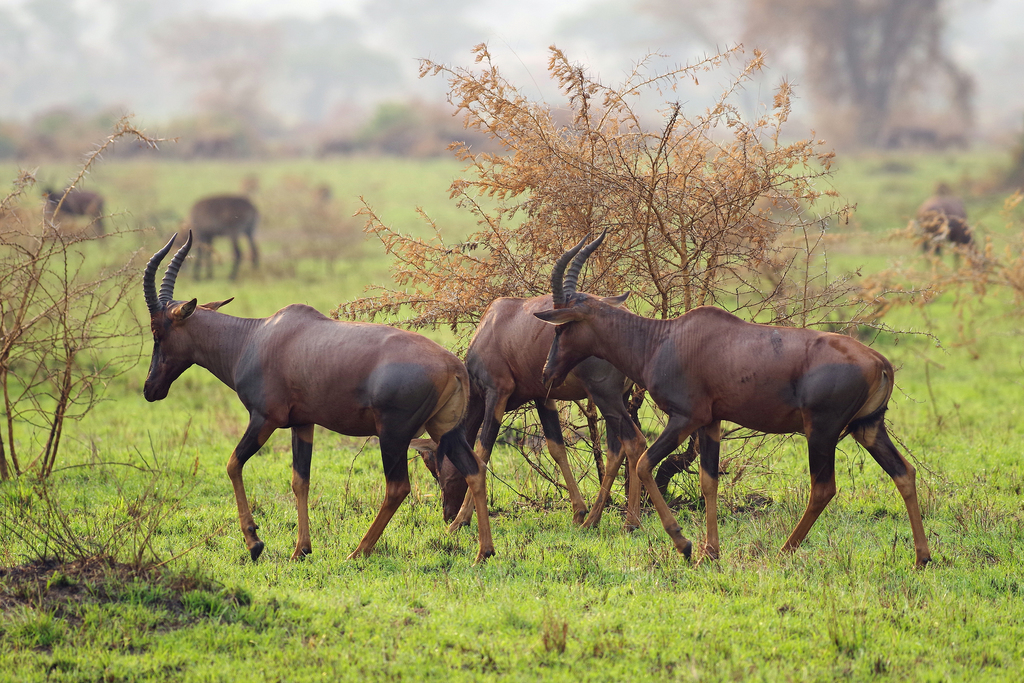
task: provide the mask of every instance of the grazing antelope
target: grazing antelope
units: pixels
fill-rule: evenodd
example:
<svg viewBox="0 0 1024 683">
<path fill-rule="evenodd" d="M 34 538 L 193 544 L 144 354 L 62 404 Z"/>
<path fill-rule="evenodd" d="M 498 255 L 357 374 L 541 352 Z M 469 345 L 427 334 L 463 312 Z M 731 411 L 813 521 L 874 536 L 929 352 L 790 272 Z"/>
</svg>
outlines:
<svg viewBox="0 0 1024 683">
<path fill-rule="evenodd" d="M 644 318 L 621 309 L 628 295 L 603 298 L 575 291 L 575 282 L 566 282 L 565 303 L 535 316 L 558 327 L 543 374 L 543 380 L 556 387 L 576 364 L 592 355 L 609 361 L 646 390 L 669 418 L 665 431 L 638 461 L 637 472 L 677 550 L 689 558 L 692 549 L 651 476 L 654 467 L 696 430 L 703 429 L 700 458 L 700 487 L 706 503 L 707 522 L 706 555 L 715 559 L 719 553 L 717 518 L 718 471 L 722 419 L 765 433 L 804 433 L 808 442 L 811 488 L 808 506 L 782 550 L 796 550 L 835 492 L 835 451 L 838 441 L 849 433 L 863 445 L 895 483 L 904 500 L 913 533 L 918 567 L 931 560 L 917 498 L 914 467 L 898 452 L 887 433 L 883 417 L 894 385 L 893 367 L 883 355 L 846 336 L 821 331 L 749 323 L 721 309 L 703 305 L 669 321 Z M 604 238 L 604 233 L 576 255 L 572 267 L 580 266 Z M 551 281 L 560 283 L 562 276 L 556 268 Z"/>
<path fill-rule="evenodd" d="M 204 198 L 198 201 L 191 208 L 188 225 L 195 234 L 199 244 L 195 266 L 197 279 L 202 277 L 202 265 L 205 259 L 208 279 L 212 279 L 212 242 L 215 237 L 225 236 L 231 239 L 234 258 L 230 279 L 236 279 L 242 255 L 238 237 L 244 235 L 249 243 L 251 260 L 254 268 L 258 268 L 258 251 L 255 241 L 254 233 L 259 220 L 259 213 L 247 196 L 221 195 Z"/>
<path fill-rule="evenodd" d="M 466 369 L 456 356 L 421 335 L 382 325 L 333 321 L 309 306 L 293 304 L 264 319 L 237 318 L 217 312 L 228 300 L 197 306 L 197 302 L 172 299 L 176 275 L 192 244 L 192 234 L 171 259 L 157 295 L 154 278 L 158 266 L 171 247 L 176 236 L 150 259 L 142 279 L 154 340 L 153 358 L 143 391 L 148 402 L 164 399 L 173 381 L 194 363 L 204 367 L 234 391 L 250 414 L 248 426 L 229 459 L 226 470 L 233 486 L 243 537 L 254 562 L 263 550 L 245 493 L 241 469 L 276 429 L 292 429 L 292 486 L 298 508 L 298 537 L 292 560 L 311 553 L 307 505 L 314 424 L 351 437 L 378 435 L 386 482 L 384 503 L 371 526 L 349 558 L 368 555 L 410 489 L 406 454 L 411 440 L 425 431 L 438 443 L 438 461 L 450 458 L 472 488 L 478 518 L 479 542 L 478 562 L 494 554 L 485 497 L 485 469 L 466 440 L 462 421 L 470 389 Z"/>
<path fill-rule="evenodd" d="M 71 215 L 84 216 L 90 218 L 97 234 L 101 235 L 105 234 L 105 227 L 103 222 L 104 210 L 104 200 L 102 196 L 96 193 L 71 187 L 59 192 L 55 191 L 51 188 L 43 189 L 44 205 L 44 215 L 48 221 L 52 221 L 56 214 L 61 213 Z"/>
<path fill-rule="evenodd" d="M 946 241 L 956 245 L 970 245 L 973 240 L 972 230 L 967 222 L 966 212 L 963 201 L 953 194 L 948 184 L 939 183 L 933 196 L 924 201 L 918 209 L 911 225 L 924 241 L 922 247 L 925 252 L 937 254 L 941 253 L 941 244 Z"/>
<path fill-rule="evenodd" d="M 535 318 L 533 312 L 552 309 L 552 295 L 529 298 L 498 298 L 487 307 L 470 344 L 466 359 L 472 388 L 466 434 L 479 434 L 478 456 L 485 464 L 489 461 L 503 415 L 532 401 L 539 416 L 550 454 L 557 464 L 566 484 L 573 510 L 573 522 L 588 528 L 596 526 L 610 497 L 611 487 L 625 457 L 629 459 L 631 475 L 646 444 L 643 435 L 631 418 L 623 396 L 631 384 L 624 375 L 607 362 L 594 357 L 578 364 L 559 387 L 550 390 L 541 380 L 543 366 L 554 336 L 554 329 Z M 605 419 L 608 451 L 607 464 L 597 499 L 589 514 L 568 462 L 555 400 L 579 400 L 590 397 Z M 445 501 L 465 500 L 451 527 L 456 528 L 469 523 L 472 517 L 471 497 L 467 494 L 465 481 L 450 467 L 438 471 L 439 482 L 446 491 Z M 632 476 L 626 523 L 639 525 L 639 482 Z M 456 511 L 445 509 L 446 520 Z"/>
</svg>

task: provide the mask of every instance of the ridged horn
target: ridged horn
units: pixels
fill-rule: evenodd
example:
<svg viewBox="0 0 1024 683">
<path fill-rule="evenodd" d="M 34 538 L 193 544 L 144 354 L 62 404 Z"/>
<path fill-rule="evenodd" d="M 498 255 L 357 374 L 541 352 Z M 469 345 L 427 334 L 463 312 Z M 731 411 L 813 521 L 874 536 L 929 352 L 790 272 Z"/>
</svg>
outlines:
<svg viewBox="0 0 1024 683">
<path fill-rule="evenodd" d="M 580 250 L 591 236 L 588 234 L 574 247 L 567 251 L 557 260 L 552 272 L 551 279 L 551 283 L 553 298 L 553 303 L 557 306 L 564 304 L 566 300 L 564 295 L 563 286 L 563 275 L 567 265 L 570 261 Z"/>
<path fill-rule="evenodd" d="M 162 305 L 165 305 L 173 299 L 173 293 L 176 277 L 181 266 L 192 245 L 193 236 L 190 230 L 186 241 L 181 248 L 177 251 L 166 269 L 162 282 L 159 295 L 159 300 Z"/>
<path fill-rule="evenodd" d="M 607 234 L 607 227 L 599 237 L 581 250 L 575 257 L 564 279 L 564 288 L 569 295 L 575 294 L 578 278 L 584 264 L 589 256 L 600 246 Z"/>
<path fill-rule="evenodd" d="M 155 284 L 155 274 L 162 260 L 170 250 L 177 236 L 176 232 L 164 247 L 154 254 L 148 262 L 144 272 L 143 283 L 145 298 L 148 309 L 151 313 L 155 313 L 162 307 L 157 295 Z"/>
</svg>

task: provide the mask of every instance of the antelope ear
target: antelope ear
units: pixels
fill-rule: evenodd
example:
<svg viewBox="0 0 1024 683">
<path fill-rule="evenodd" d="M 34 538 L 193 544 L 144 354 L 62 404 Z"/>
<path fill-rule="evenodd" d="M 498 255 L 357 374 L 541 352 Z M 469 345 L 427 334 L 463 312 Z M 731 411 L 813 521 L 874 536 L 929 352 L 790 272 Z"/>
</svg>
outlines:
<svg viewBox="0 0 1024 683">
<path fill-rule="evenodd" d="M 627 291 L 626 293 L 617 296 L 611 297 L 605 297 L 600 299 L 605 303 L 614 307 L 622 307 L 625 303 L 629 296 L 630 296 L 631 292 Z"/>
<path fill-rule="evenodd" d="M 579 316 L 573 308 L 566 309 L 558 309 L 536 312 L 533 314 L 542 321 L 555 325 L 563 325 L 570 322 L 578 320 Z"/>
<path fill-rule="evenodd" d="M 214 311 L 218 310 L 221 307 L 233 301 L 233 297 L 225 300 L 212 302 L 204 304 L 200 307 Z"/>
<path fill-rule="evenodd" d="M 191 301 L 185 302 L 177 305 L 169 311 L 169 316 L 174 321 L 178 322 L 183 321 L 193 314 L 197 306 L 197 299 L 192 299 Z"/>
</svg>

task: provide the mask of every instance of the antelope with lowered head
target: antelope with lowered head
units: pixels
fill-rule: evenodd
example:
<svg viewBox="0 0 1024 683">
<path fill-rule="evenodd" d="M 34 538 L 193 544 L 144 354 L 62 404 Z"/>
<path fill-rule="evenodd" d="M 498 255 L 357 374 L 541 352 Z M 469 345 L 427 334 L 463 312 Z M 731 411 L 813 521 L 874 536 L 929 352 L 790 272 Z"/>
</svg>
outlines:
<svg viewBox="0 0 1024 683">
<path fill-rule="evenodd" d="M 205 260 L 208 279 L 212 279 L 212 243 L 214 238 L 224 236 L 231 239 L 234 259 L 230 279 L 234 280 L 237 276 L 242 255 L 239 240 L 244 235 L 249 243 L 252 266 L 257 269 L 259 259 L 254 234 L 259 221 L 259 212 L 247 197 L 235 195 L 219 195 L 205 198 L 198 201 L 192 206 L 187 223 L 188 227 L 195 233 L 199 246 L 196 257 L 196 279 L 202 278 L 202 265 Z"/>
<path fill-rule="evenodd" d="M 472 388 L 466 434 L 480 434 L 476 453 L 484 463 L 488 463 L 504 413 L 533 401 L 539 416 L 550 454 L 557 464 L 566 484 L 573 510 L 573 522 L 587 528 L 597 526 L 610 497 L 611 487 L 624 459 L 628 457 L 631 474 L 646 444 L 644 437 L 632 420 L 623 396 L 633 384 L 609 362 L 596 358 L 586 359 L 575 367 L 559 387 L 548 389 L 541 380 L 544 363 L 554 336 L 554 329 L 535 318 L 533 312 L 552 309 L 552 295 L 529 298 L 498 298 L 488 306 L 470 344 L 466 359 Z M 590 397 L 604 417 L 608 452 L 607 463 L 599 494 L 589 513 L 568 462 L 555 400 L 579 400 Z M 445 508 L 446 520 L 455 515 L 452 529 L 470 523 L 473 511 L 465 480 L 449 464 L 438 472 L 439 483 L 446 492 L 446 503 L 464 499 L 461 510 Z M 639 484 L 633 475 L 628 499 L 627 524 L 639 525 Z M 567 279 L 576 277 L 571 271 Z"/>
<path fill-rule="evenodd" d="M 61 213 L 87 217 L 98 235 L 105 235 L 105 227 L 103 222 L 104 210 L 104 198 L 97 193 L 83 190 L 74 187 L 70 187 L 62 191 L 55 191 L 51 188 L 45 188 L 42 193 L 45 200 L 44 209 L 44 215 L 47 221 L 53 221 L 55 216 Z"/>
<path fill-rule="evenodd" d="M 864 446 L 894 482 L 905 503 L 913 535 L 918 567 L 931 560 L 917 497 L 914 467 L 899 453 L 887 433 L 883 417 L 894 385 L 894 369 L 886 357 L 849 337 L 821 331 L 749 323 L 721 309 L 703 305 L 669 321 L 644 318 L 621 308 L 629 294 L 604 298 L 577 292 L 573 284 L 565 289 L 565 302 L 535 316 L 558 327 L 543 374 L 544 381 L 556 387 L 574 366 L 591 355 L 609 361 L 648 392 L 669 419 L 665 430 L 638 461 L 637 472 L 677 550 L 689 558 L 692 547 L 655 484 L 651 470 L 696 430 L 701 430 L 700 487 L 707 506 L 705 556 L 719 557 L 717 514 L 719 459 L 722 419 L 765 433 L 803 433 L 807 437 L 811 480 L 810 500 L 802 517 L 782 549 L 795 551 L 835 493 L 835 448 L 847 433 Z M 605 237 L 604 233 L 576 256 L 573 265 L 581 264 Z M 563 278 L 556 267 L 553 282 Z"/>
<path fill-rule="evenodd" d="M 248 426 L 228 461 L 227 472 L 233 486 L 242 533 L 253 561 L 264 550 L 245 493 L 241 469 L 276 429 L 289 428 L 292 432 L 292 487 L 298 508 L 298 536 L 292 560 L 311 554 L 308 513 L 308 497 L 314 424 L 350 436 L 378 436 L 386 481 L 384 503 L 350 558 L 369 554 L 410 489 L 407 454 L 411 440 L 426 431 L 439 444 L 437 456 L 440 462 L 450 457 L 474 494 L 479 530 L 478 563 L 493 554 L 485 491 L 485 470 L 466 439 L 463 422 L 470 382 L 464 365 L 456 356 L 421 335 L 383 325 L 334 321 L 308 306 L 292 304 L 266 319 L 236 318 L 217 311 L 232 299 L 204 304 L 172 299 L 176 276 L 192 244 L 192 233 L 167 266 L 158 294 L 154 275 L 176 236 L 151 258 L 143 275 L 144 294 L 151 318 L 154 350 L 143 393 L 149 402 L 165 398 L 173 381 L 193 364 L 203 366 L 234 391 L 250 414 Z"/>
</svg>

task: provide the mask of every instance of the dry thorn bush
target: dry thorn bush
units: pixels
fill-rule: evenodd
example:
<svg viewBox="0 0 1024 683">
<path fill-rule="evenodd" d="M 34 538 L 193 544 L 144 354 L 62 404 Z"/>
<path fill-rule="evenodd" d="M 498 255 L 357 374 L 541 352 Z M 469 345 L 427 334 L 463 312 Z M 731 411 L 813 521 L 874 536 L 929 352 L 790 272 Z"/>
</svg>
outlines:
<svg viewBox="0 0 1024 683">
<path fill-rule="evenodd" d="M 36 182 L 32 173 L 22 172 L 14 182 L 14 188 L 0 203 L 0 389 L 2 393 L 0 433 L 0 481 L 30 471 L 45 479 L 54 468 L 66 419 L 80 419 L 99 400 L 102 384 L 137 361 L 139 323 L 124 302 L 134 294 L 137 274 L 131 260 L 105 267 L 102 242 L 119 236 L 117 232 L 96 236 L 90 231 L 64 232 L 52 221 L 59 216 L 59 204 L 49 220 L 25 208 L 25 192 Z M 160 141 L 138 130 L 126 116 L 117 123 L 112 134 L 89 154 L 70 186 L 74 187 L 113 144 L 124 137 L 155 146 Z"/>
<path fill-rule="evenodd" d="M 690 117 L 679 103 L 665 102 L 655 128 L 643 117 L 648 95 L 674 91 L 683 84 L 740 58 L 739 47 L 663 73 L 652 72 L 645 58 L 619 86 L 607 86 L 552 46 L 548 70 L 566 99 L 561 107 L 532 101 L 504 77 L 483 44 L 474 49 L 480 71 L 422 61 L 421 75 L 444 74 L 451 83 L 449 99 L 464 115 L 467 128 L 483 131 L 503 144 L 506 154 L 477 153 L 460 143 L 452 147 L 459 160 L 467 162 L 467 176 L 452 183 L 450 195 L 475 217 L 479 229 L 459 243 L 446 243 L 439 227 L 421 213 L 434 232 L 433 239 L 417 239 L 388 226 L 364 200 L 365 231 L 378 237 L 392 258 L 393 287 L 379 287 L 373 295 L 339 306 L 336 317 L 396 319 L 405 309 L 413 314 L 401 322 L 414 327 L 445 323 L 465 335 L 493 299 L 503 296 L 533 296 L 548 293 L 551 265 L 564 249 L 584 236 L 607 228 L 610 235 L 587 271 L 585 289 L 604 294 L 632 291 L 631 307 L 641 314 L 668 319 L 701 304 L 715 304 L 767 323 L 821 325 L 852 289 L 829 277 L 824 256 L 824 230 L 848 212 L 829 185 L 831 153 L 819 150 L 823 141 L 782 142 L 781 132 L 790 112 L 791 88 L 781 82 L 771 104 L 748 118 L 732 100 L 765 65 L 759 51 L 737 71 L 713 105 Z M 793 288 L 794 274 L 804 281 Z"/>
</svg>

